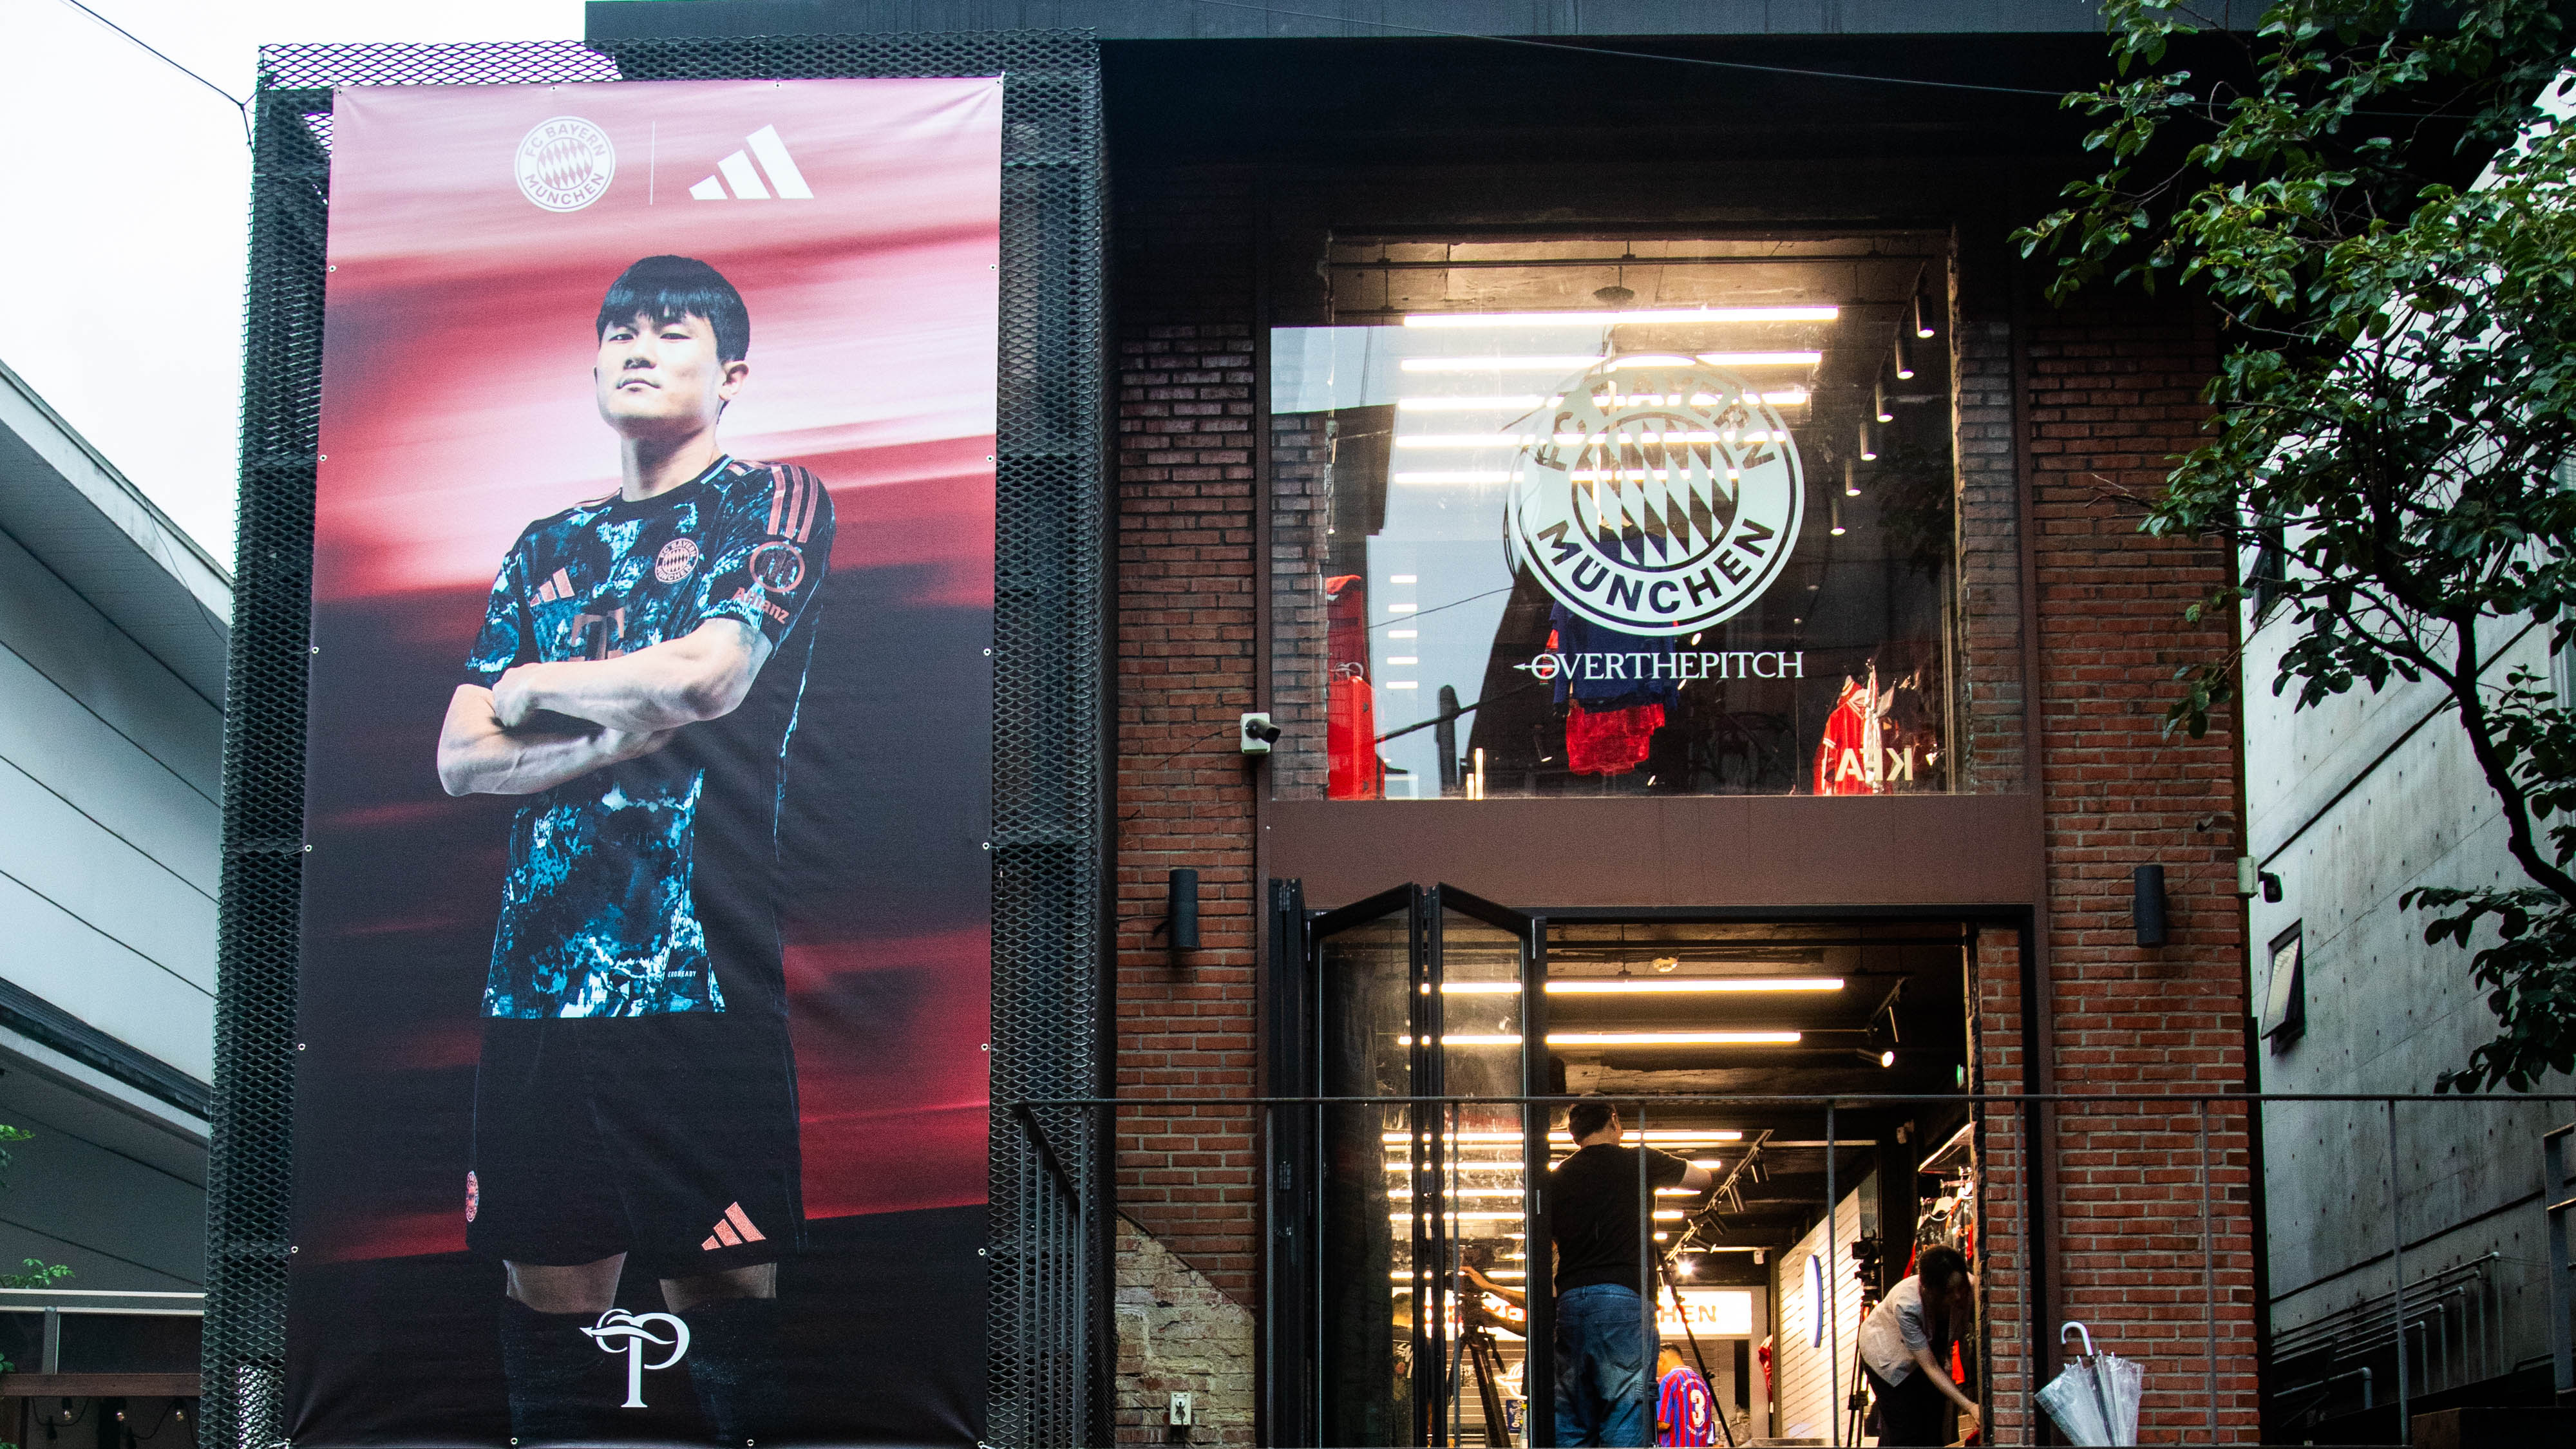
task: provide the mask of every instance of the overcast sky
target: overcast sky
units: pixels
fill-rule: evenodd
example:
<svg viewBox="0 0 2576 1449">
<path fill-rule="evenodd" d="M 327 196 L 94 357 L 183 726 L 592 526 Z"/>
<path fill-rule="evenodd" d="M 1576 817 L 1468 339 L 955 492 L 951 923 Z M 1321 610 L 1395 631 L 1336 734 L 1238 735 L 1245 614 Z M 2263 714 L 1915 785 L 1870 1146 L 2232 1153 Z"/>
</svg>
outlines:
<svg viewBox="0 0 2576 1449">
<path fill-rule="evenodd" d="M 0 311 L 0 357 L 219 561 L 231 563 L 249 170 L 240 117 L 231 104 L 61 0 L 0 0 L 0 40 L 6 43 L 10 83 L 0 89 L 0 134 L 10 138 L 12 224 L 0 228 L 0 272 L 13 280 Z M 259 44 L 298 41 L 436 41 L 579 37 L 579 0 L 89 0 L 85 3 L 238 98 L 250 95 Z"/>
</svg>

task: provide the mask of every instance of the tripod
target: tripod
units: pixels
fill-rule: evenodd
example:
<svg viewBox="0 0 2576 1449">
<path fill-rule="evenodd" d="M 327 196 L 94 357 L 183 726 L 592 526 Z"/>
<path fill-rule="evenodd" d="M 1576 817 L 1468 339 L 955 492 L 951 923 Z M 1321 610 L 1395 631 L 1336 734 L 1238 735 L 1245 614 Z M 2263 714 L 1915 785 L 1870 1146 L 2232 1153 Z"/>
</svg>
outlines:
<svg viewBox="0 0 2576 1449">
<path fill-rule="evenodd" d="M 1505 1371 L 1498 1344 L 1486 1326 L 1478 1324 L 1463 1331 L 1461 1347 L 1475 1378 L 1484 1419 L 1486 1444 L 1492 1449 L 1511 1449 L 1513 1439 L 1509 1429 L 1501 1386 Z"/>
</svg>

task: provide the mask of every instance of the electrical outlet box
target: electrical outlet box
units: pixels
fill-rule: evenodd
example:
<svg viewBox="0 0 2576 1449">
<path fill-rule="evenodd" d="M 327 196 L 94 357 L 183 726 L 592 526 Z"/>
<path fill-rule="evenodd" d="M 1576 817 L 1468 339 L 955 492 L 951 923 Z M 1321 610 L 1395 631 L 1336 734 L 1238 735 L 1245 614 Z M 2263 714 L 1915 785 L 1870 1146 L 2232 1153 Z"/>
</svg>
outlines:
<svg viewBox="0 0 2576 1449">
<path fill-rule="evenodd" d="M 1188 1392 L 1172 1392 L 1169 1399 L 1169 1426 L 1176 1428 L 1192 1427 L 1194 1411 L 1193 1395 Z"/>
</svg>

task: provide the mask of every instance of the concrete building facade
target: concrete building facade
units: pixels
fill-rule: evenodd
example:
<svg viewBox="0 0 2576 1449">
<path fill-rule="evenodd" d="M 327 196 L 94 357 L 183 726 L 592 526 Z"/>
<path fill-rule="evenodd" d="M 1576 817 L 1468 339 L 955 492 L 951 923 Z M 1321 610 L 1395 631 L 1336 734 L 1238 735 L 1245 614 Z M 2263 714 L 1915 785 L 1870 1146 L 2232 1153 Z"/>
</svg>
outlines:
<svg viewBox="0 0 2576 1449">
<path fill-rule="evenodd" d="M 16 1394 L 40 1385 L 80 1397 L 80 1374 L 163 1374 L 168 1396 L 192 1381 L 205 1258 L 203 1223 L 213 1024 L 223 702 L 230 577 L 15 376 L 0 368 L 0 808 L 0 916 L 10 923 L 0 957 L 0 1121 L 25 1132 L 0 1180 L 0 1261 L 67 1267 L 69 1275 L 41 1288 L 0 1292 L 0 1328 Z"/>
</svg>

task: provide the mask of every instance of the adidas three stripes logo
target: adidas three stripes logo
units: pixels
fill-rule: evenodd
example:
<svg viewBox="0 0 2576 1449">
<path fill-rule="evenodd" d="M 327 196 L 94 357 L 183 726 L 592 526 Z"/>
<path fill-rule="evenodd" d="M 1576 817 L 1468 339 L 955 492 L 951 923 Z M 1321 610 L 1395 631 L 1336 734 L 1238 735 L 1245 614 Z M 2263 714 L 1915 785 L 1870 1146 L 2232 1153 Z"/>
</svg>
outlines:
<svg viewBox="0 0 2576 1449">
<path fill-rule="evenodd" d="M 765 126 L 747 138 L 746 147 L 719 160 L 716 173 L 688 188 L 691 197 L 703 201 L 786 199 L 813 199 L 813 194 L 774 126 Z"/>
</svg>

